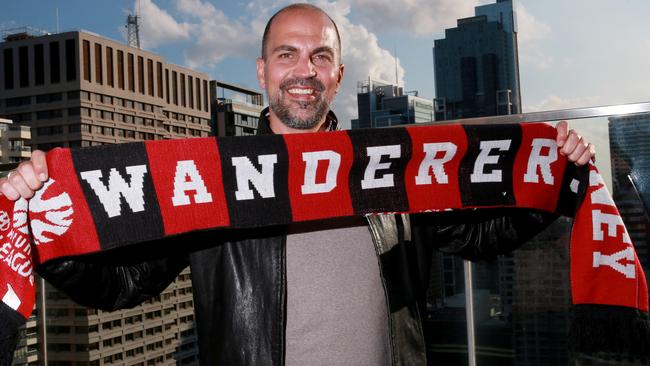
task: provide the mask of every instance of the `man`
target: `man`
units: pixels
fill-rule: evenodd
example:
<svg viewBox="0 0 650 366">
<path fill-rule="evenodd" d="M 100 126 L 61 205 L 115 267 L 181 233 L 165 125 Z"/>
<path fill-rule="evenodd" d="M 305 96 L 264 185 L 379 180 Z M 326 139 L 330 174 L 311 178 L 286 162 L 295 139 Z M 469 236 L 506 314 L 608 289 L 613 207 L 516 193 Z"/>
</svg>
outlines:
<svg viewBox="0 0 650 366">
<path fill-rule="evenodd" d="M 156 245 L 158 258 L 123 257 L 117 253 L 111 258 L 88 257 L 51 263 L 37 268 L 41 275 L 81 304 L 110 310 L 134 306 L 159 293 L 188 265 L 191 265 L 201 365 L 314 365 L 319 364 L 354 365 L 425 364 L 425 352 L 418 310 L 426 287 L 431 249 L 437 248 L 473 259 L 489 257 L 512 250 L 550 223 L 552 217 L 534 212 L 506 209 L 430 215 L 376 215 L 361 219 L 329 220 L 286 227 L 195 233 L 159 241 Z M 270 19 L 264 33 L 261 58 L 257 60 L 257 74 L 261 87 L 267 91 L 270 106 L 260 117 L 259 133 L 296 133 L 336 129 L 337 121 L 329 107 L 340 85 L 344 72 L 338 31 L 332 19 L 320 9 L 311 5 L 295 4 L 282 9 Z M 47 169 L 42 152 L 35 152 L 32 161 L 24 163 L 5 180 L 0 181 L 0 189 L 8 198 L 31 197 L 47 178 Z M 593 156 L 592 147 L 561 123 L 558 128 L 558 141 L 563 153 L 578 164 L 584 164 Z M 200 249 L 189 253 L 180 252 L 187 242 Z"/>
</svg>

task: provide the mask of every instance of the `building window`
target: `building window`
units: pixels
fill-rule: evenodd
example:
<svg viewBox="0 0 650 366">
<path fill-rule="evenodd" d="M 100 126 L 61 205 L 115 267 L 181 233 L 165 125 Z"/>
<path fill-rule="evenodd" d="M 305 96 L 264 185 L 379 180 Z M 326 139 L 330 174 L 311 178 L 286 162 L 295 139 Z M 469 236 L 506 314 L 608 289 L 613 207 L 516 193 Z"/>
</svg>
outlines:
<svg viewBox="0 0 650 366">
<path fill-rule="evenodd" d="M 59 101 L 63 100 L 62 99 L 62 94 L 60 93 L 50 93 L 52 94 L 47 94 L 37 95 L 36 98 L 36 103 L 49 103 Z"/>
<path fill-rule="evenodd" d="M 19 48 L 19 85 L 21 88 L 29 86 L 29 78 L 28 55 L 28 46 L 24 46 Z"/>
<path fill-rule="evenodd" d="M 208 84 L 207 80 L 203 80 L 203 88 L 204 106 L 204 111 L 208 112 Z"/>
<path fill-rule="evenodd" d="M 167 69 L 165 69 L 165 90 L 166 100 L 167 104 L 170 104 L 169 82 L 169 70 Z"/>
<path fill-rule="evenodd" d="M 54 84 L 61 82 L 60 60 L 60 56 L 59 41 L 50 42 L 49 46 L 50 62 L 50 82 Z"/>
<path fill-rule="evenodd" d="M 76 74 L 77 57 L 76 54 L 76 46 L 77 44 L 75 39 L 69 39 L 65 41 L 66 66 L 66 81 L 74 81 L 77 79 Z"/>
<path fill-rule="evenodd" d="M 80 91 L 76 90 L 77 91 L 71 91 L 67 92 L 67 100 L 79 100 L 80 98 Z"/>
<path fill-rule="evenodd" d="M 44 62 L 44 44 L 36 44 L 34 47 L 34 58 L 35 56 L 34 65 L 35 81 L 35 85 L 41 85 L 45 83 L 44 76 L 45 67 Z"/>
<path fill-rule="evenodd" d="M 144 72 L 144 59 L 142 56 L 138 56 L 138 89 L 141 94 L 145 94 Z"/>
<path fill-rule="evenodd" d="M 135 84 L 134 63 L 134 55 L 130 53 L 128 55 L 128 89 L 133 92 L 135 92 Z"/>
<path fill-rule="evenodd" d="M 161 62 L 157 62 L 156 66 L 157 66 L 156 74 L 157 78 L 157 95 L 159 98 L 163 98 L 163 84 L 162 77 L 163 79 L 162 72 L 162 64 Z"/>
<path fill-rule="evenodd" d="M 201 96 L 200 89 L 201 91 L 200 79 L 198 78 L 195 79 L 196 89 L 196 99 L 197 109 L 200 110 L 201 110 Z"/>
<path fill-rule="evenodd" d="M 13 57 L 13 49 L 8 48 L 3 51 L 4 65 L 4 89 L 14 89 L 14 74 L 13 70 L 14 66 Z"/>
<path fill-rule="evenodd" d="M 5 89 L 14 89 L 14 50 L 11 48 L 7 48 L 3 51 L 4 65 Z"/>
<path fill-rule="evenodd" d="M 188 74 L 188 80 L 189 104 L 189 108 L 193 109 L 194 107 L 194 103 L 193 80 L 192 76 L 189 76 Z"/>
<path fill-rule="evenodd" d="M 102 48 L 101 44 L 94 43 L 95 51 L 95 75 L 96 81 L 99 85 L 103 84 L 103 74 L 102 53 Z"/>
<path fill-rule="evenodd" d="M 186 99 L 185 78 L 185 74 L 181 73 L 180 74 L 180 80 L 181 100 L 181 106 L 184 107 L 186 106 Z"/>
<path fill-rule="evenodd" d="M 6 99 L 5 104 L 6 102 L 6 107 L 18 107 L 31 104 L 31 97 L 18 97 L 16 98 L 10 98 Z"/>
<path fill-rule="evenodd" d="M 118 50 L 117 53 L 117 80 L 118 88 L 124 90 L 124 54 L 122 50 Z"/>
<path fill-rule="evenodd" d="M 37 111 L 37 119 L 50 119 L 59 118 L 63 116 L 62 110 L 58 109 L 53 110 Z"/>
<path fill-rule="evenodd" d="M 154 79 L 153 62 L 151 59 L 147 59 L 147 67 L 148 95 L 153 96 L 154 96 Z"/>
<path fill-rule="evenodd" d="M 178 97 L 177 78 L 177 73 L 176 71 L 172 71 L 172 83 L 173 97 L 173 101 L 174 105 L 178 105 Z"/>
<path fill-rule="evenodd" d="M 82 50 L 83 54 L 83 77 L 85 81 L 91 82 L 90 61 L 90 42 L 86 40 L 83 40 Z"/>
<path fill-rule="evenodd" d="M 107 77 L 107 85 L 111 87 L 115 86 L 114 85 L 113 64 L 113 48 L 107 46 L 106 51 L 106 55 Z"/>
</svg>

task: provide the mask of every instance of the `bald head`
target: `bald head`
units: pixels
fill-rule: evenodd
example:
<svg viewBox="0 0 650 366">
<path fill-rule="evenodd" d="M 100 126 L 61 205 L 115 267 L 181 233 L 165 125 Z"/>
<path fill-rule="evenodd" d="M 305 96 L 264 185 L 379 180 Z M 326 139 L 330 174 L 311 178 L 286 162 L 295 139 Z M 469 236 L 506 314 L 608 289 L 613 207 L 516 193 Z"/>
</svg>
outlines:
<svg viewBox="0 0 650 366">
<path fill-rule="evenodd" d="M 295 12 L 312 12 L 321 14 L 327 17 L 333 26 L 336 33 L 338 50 L 340 55 L 341 47 L 340 35 L 336 24 L 327 13 L 317 6 L 305 3 L 298 3 L 289 5 L 279 10 L 271 17 L 267 23 L 263 34 L 261 54 L 262 59 L 266 60 L 268 54 L 267 49 L 268 40 L 274 20 L 280 15 Z"/>
</svg>

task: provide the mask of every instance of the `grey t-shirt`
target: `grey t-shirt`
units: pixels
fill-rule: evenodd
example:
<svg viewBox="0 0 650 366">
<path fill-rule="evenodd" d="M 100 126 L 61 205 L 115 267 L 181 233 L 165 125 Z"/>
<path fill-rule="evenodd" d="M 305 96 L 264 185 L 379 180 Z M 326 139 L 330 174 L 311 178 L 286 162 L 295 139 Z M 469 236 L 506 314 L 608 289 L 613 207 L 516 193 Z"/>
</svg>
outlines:
<svg viewBox="0 0 650 366">
<path fill-rule="evenodd" d="M 287 237 L 286 253 L 287 263 L 287 313 L 286 336 L 286 365 L 388 365 L 390 358 L 388 313 L 385 295 L 381 281 L 378 261 L 366 220 L 353 219 L 326 223 L 324 228 L 321 222 L 315 231 L 303 226 Z"/>
</svg>

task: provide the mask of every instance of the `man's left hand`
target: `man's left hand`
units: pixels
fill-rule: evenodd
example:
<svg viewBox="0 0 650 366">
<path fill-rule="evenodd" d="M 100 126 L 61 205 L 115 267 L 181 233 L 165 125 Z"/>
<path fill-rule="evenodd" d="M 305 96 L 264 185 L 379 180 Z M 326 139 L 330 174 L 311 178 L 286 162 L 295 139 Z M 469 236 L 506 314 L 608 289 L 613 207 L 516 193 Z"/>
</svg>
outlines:
<svg viewBox="0 0 650 366">
<path fill-rule="evenodd" d="M 557 133 L 556 142 L 560 149 L 560 153 L 568 158 L 568 160 L 579 166 L 587 164 L 591 160 L 595 161 L 595 147 L 572 129 L 570 130 L 566 121 L 561 121 L 557 124 L 556 129 Z"/>
</svg>

